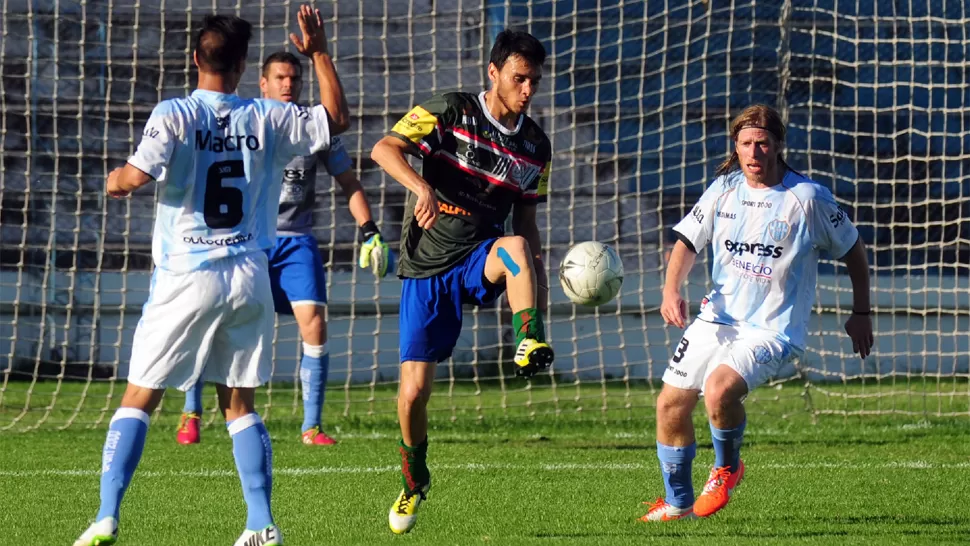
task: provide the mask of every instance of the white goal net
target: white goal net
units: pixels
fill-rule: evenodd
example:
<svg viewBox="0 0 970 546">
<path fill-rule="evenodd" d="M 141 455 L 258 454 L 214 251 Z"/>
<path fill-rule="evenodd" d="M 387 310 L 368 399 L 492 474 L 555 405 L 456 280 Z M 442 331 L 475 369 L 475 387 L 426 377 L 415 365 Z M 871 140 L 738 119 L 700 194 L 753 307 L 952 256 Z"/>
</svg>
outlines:
<svg viewBox="0 0 970 546">
<path fill-rule="evenodd" d="M 397 244 L 403 212 L 404 191 L 369 160 L 370 148 L 410 106 L 446 89 L 482 90 L 492 38 L 506 25 L 528 30 L 544 41 L 549 54 L 540 94 L 530 112 L 553 140 L 554 156 L 549 205 L 540 208 L 539 220 L 552 288 L 547 330 L 557 354 L 553 375 L 527 383 L 511 376 L 512 339 L 509 315 L 500 306 L 469 311 L 455 357 L 440 366 L 433 407 L 454 419 L 486 419 L 518 415 L 576 415 L 640 417 L 649 406 L 680 332 L 664 327 L 658 309 L 670 229 L 705 188 L 730 147 L 727 135 L 730 117 L 756 101 L 779 107 L 789 124 L 787 155 L 790 165 L 832 189 L 871 247 L 877 347 L 865 362 L 854 356 L 841 327 L 851 306 L 851 286 L 843 268 L 829 260 L 822 265 L 808 354 L 752 397 L 752 406 L 767 411 L 854 414 L 898 412 L 931 415 L 969 414 L 970 275 L 970 10 L 962 0 L 906 1 L 858 0 L 738 1 L 506 0 L 340 0 L 321 4 L 354 122 L 345 140 L 385 238 Z M 256 96 L 260 60 L 286 46 L 299 3 L 289 1 L 103 0 L 99 2 L 3 0 L 0 28 L 0 429 L 99 423 L 116 407 L 123 389 L 133 330 L 148 293 L 153 194 L 148 187 L 122 202 L 104 198 L 104 177 L 133 151 L 149 113 L 158 100 L 189 94 L 197 81 L 191 61 L 192 38 L 203 15 L 217 11 L 242 15 L 257 29 L 240 95 Z M 398 362 L 398 279 L 378 281 L 355 265 L 358 234 L 342 194 L 321 174 L 315 219 L 329 282 L 330 415 L 393 414 Z M 627 275 L 618 301 L 592 311 L 570 305 L 556 281 L 559 261 L 571 243 L 594 239 L 616 246 Z M 274 345 L 275 374 L 262 402 L 269 416 L 299 412 L 297 377 L 300 343 L 293 319 L 281 316 Z M 689 279 L 688 298 L 696 305 L 710 282 L 704 258 Z M 162 410 L 177 412 L 182 398 L 171 395 Z"/>
</svg>

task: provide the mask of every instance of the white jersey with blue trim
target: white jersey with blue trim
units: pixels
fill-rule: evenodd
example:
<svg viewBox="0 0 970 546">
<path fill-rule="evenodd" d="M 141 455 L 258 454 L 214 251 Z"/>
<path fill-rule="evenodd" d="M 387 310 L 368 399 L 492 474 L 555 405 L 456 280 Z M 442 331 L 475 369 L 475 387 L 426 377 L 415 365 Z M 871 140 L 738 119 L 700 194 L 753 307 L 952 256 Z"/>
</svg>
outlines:
<svg viewBox="0 0 970 546">
<path fill-rule="evenodd" d="M 327 150 L 331 142 L 328 115 L 323 105 L 308 108 L 269 99 L 242 99 L 235 95 L 196 89 L 189 97 L 165 100 L 156 107 L 146 125 L 141 142 L 128 163 L 154 178 L 159 184 L 152 248 L 154 264 L 158 267 L 179 273 L 200 269 L 223 257 L 263 251 L 275 243 L 280 187 L 284 169 L 291 159 Z"/>
<path fill-rule="evenodd" d="M 748 184 L 741 170 L 717 177 L 687 216 L 674 227 L 677 237 L 697 253 L 709 244 L 713 247 L 712 290 L 703 300 L 698 318 L 709 322 L 767 330 L 797 348 L 804 349 L 809 319 L 815 302 L 818 263 L 821 251 L 836 259 L 843 258 L 858 240 L 858 232 L 829 190 L 799 173 L 788 170 L 781 183 L 769 188 L 755 189 Z"/>
</svg>

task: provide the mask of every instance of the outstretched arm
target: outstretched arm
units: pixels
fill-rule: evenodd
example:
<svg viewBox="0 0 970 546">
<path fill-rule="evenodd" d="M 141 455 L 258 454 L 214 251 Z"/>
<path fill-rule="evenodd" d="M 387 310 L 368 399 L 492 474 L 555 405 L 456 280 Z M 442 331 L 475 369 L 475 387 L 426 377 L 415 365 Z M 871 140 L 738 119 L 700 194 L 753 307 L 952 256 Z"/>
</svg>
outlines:
<svg viewBox="0 0 970 546">
<path fill-rule="evenodd" d="M 847 267 L 853 290 L 853 304 L 852 313 L 845 325 L 845 331 L 853 341 L 853 351 L 857 353 L 863 358 L 869 355 L 874 344 L 873 328 L 870 313 L 870 276 L 868 260 L 865 246 L 860 236 L 855 244 L 843 258 L 843 260 Z"/>
<path fill-rule="evenodd" d="M 661 308 L 661 313 L 666 323 L 682 328 L 686 327 L 687 313 L 687 302 L 682 298 L 681 287 L 686 279 L 696 259 L 696 252 L 681 240 L 677 240 L 671 252 L 663 293 Z"/>
<path fill-rule="evenodd" d="M 542 257 L 542 252 L 540 235 L 536 220 L 537 205 L 533 204 L 517 203 L 513 210 L 513 233 L 523 237 L 527 241 L 531 255 L 533 268 L 536 276 L 536 306 L 541 312 L 546 312 L 548 304 L 548 278 Z"/>
<path fill-rule="evenodd" d="M 291 33 L 290 39 L 298 51 L 311 59 L 317 79 L 321 103 L 326 109 L 330 117 L 330 135 L 337 135 L 346 131 L 350 125 L 349 109 L 341 82 L 329 53 L 326 33 L 323 27 L 320 11 L 304 4 L 298 13 L 298 21 L 302 34 L 302 39 Z"/>
</svg>

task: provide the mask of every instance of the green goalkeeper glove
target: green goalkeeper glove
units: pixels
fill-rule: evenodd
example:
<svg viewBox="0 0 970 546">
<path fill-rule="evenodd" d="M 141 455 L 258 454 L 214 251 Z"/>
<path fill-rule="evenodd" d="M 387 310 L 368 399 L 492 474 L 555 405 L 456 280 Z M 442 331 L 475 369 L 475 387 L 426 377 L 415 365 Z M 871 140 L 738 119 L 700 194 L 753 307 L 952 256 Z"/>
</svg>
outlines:
<svg viewBox="0 0 970 546">
<path fill-rule="evenodd" d="M 369 221 L 360 227 L 364 242 L 361 246 L 359 258 L 359 266 L 366 269 L 369 268 L 373 274 L 379 278 L 383 278 L 391 267 L 391 263 L 393 258 L 390 248 L 384 241 L 376 225 L 373 221 Z"/>
</svg>

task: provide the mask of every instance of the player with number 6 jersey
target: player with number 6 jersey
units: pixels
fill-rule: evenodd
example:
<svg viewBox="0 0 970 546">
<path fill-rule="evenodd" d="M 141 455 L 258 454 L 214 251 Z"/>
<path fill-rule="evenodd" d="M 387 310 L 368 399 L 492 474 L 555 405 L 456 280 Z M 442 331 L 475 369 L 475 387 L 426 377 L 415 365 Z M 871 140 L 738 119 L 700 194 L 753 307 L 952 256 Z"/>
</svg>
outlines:
<svg viewBox="0 0 970 546">
<path fill-rule="evenodd" d="M 855 227 L 827 189 L 790 168 L 782 157 L 786 129 L 779 114 L 769 106 L 755 105 L 744 110 L 730 125 L 735 150 L 719 169 L 717 177 L 686 217 L 673 228 L 678 240 L 671 253 L 660 311 L 667 323 L 684 329 L 688 307 L 680 292 L 699 251 L 712 246 L 712 290 L 701 302 L 700 312 L 676 347 L 663 377 L 664 385 L 657 402 L 657 446 L 666 495 L 652 504 L 643 521 L 661 521 L 710 516 L 723 508 L 745 472 L 740 452 L 746 421 L 743 398 L 800 355 L 805 348 L 809 318 L 815 303 L 817 269 L 821 254 L 845 261 L 853 288 L 853 314 L 844 326 L 856 352 L 865 359 L 874 341 L 869 313 L 869 275 L 866 249 Z M 691 414 L 702 394 L 710 421 L 715 460 L 702 494 L 695 501 L 690 468 L 697 448 Z"/>
<path fill-rule="evenodd" d="M 169 386 L 185 391 L 200 379 L 216 383 L 247 508 L 246 526 L 236 545 L 282 545 L 282 538 L 271 513 L 272 453 L 270 438 L 254 406 L 254 390 L 269 378 L 274 317 L 266 252 L 275 242 L 277 212 L 283 168 L 294 157 L 327 149 L 333 136 L 349 127 L 347 105 L 329 54 L 319 12 L 303 5 L 297 18 L 304 37 L 290 36 L 299 51 L 312 58 L 323 104 L 308 109 L 273 100 L 243 100 L 234 94 L 243 73 L 252 27 L 246 20 L 231 16 L 207 15 L 196 38 L 194 59 L 199 71 L 198 88 L 189 97 L 165 100 L 154 109 L 137 149 L 126 165 L 111 172 L 106 183 L 108 194 L 119 199 L 154 180 L 159 185 L 153 240 L 154 269 L 149 297 L 135 331 L 126 391 L 109 427 L 103 451 L 100 508 L 94 522 L 74 544 L 80 546 L 111 544 L 117 539 L 120 504 L 136 468 L 145 443 L 150 416 Z M 169 537 L 169 544 L 190 541 L 187 537 Z"/>
</svg>

